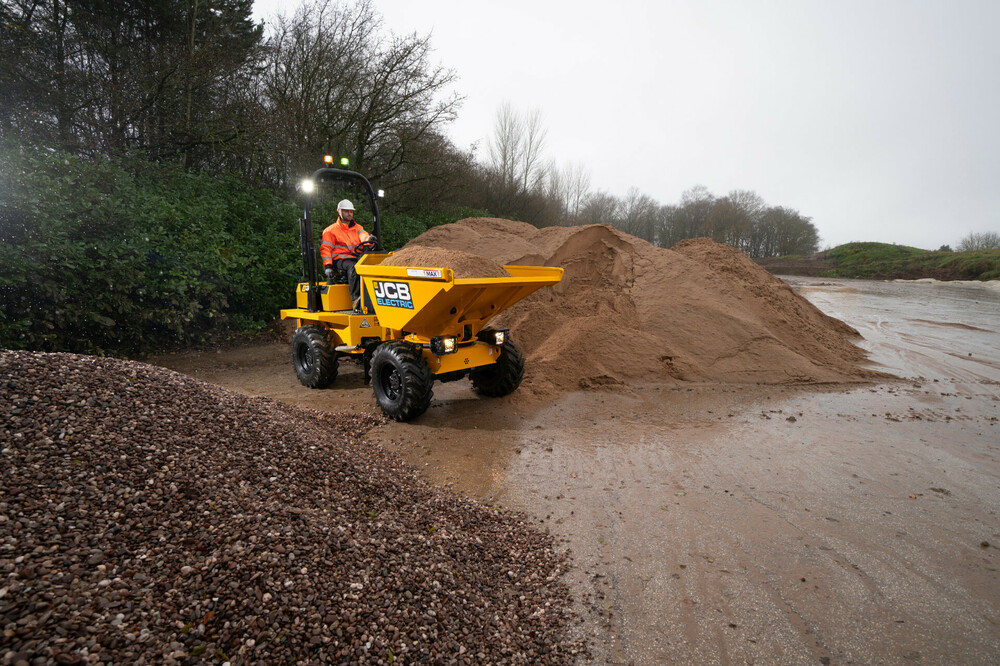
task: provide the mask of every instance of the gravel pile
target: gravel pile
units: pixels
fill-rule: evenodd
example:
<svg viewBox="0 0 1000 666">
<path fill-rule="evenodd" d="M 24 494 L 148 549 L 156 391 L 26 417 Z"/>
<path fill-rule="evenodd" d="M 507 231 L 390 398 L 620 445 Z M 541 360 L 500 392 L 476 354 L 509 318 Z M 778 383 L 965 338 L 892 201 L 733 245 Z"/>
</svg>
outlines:
<svg viewBox="0 0 1000 666">
<path fill-rule="evenodd" d="M 570 639 L 571 600 L 560 578 L 568 566 L 548 536 L 509 516 L 426 485 L 400 460 L 357 436 L 379 422 L 374 415 L 333 416 L 289 407 L 270 400 L 244 397 L 175 373 L 139 363 L 74 355 L 0 352 L 0 663 L 415 663 L 572 663 L 586 648 Z"/>
</svg>

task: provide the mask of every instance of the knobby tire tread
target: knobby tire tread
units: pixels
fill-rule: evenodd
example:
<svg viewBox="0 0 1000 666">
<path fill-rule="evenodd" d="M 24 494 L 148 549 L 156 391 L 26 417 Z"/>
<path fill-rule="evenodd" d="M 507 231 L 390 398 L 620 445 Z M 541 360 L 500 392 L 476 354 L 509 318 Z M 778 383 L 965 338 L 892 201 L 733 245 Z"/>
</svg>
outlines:
<svg viewBox="0 0 1000 666">
<path fill-rule="evenodd" d="M 378 404 L 387 415 L 397 421 L 407 421 L 417 417 L 426 411 L 433 397 L 434 376 L 418 348 L 406 342 L 394 341 L 379 345 L 372 356 L 371 371 L 373 390 Z M 382 366 L 387 363 L 392 364 L 401 375 L 402 385 L 402 393 L 399 399 L 394 401 L 389 398 L 382 384 Z"/>
<path fill-rule="evenodd" d="M 474 391 L 488 397 L 500 397 L 510 394 L 519 387 L 524 375 L 524 358 L 517 345 L 508 339 L 501 347 L 500 357 L 495 364 L 479 367 L 469 372 Z"/>
<path fill-rule="evenodd" d="M 323 389 L 329 387 L 338 375 L 339 365 L 336 351 L 330 348 L 329 340 L 324 329 L 318 326 L 304 326 L 299 328 L 294 332 L 291 345 L 293 366 L 300 381 L 304 386 L 315 389 Z M 300 355 L 303 345 L 311 349 L 315 356 L 315 362 L 310 368 L 306 368 L 300 361 Z"/>
</svg>

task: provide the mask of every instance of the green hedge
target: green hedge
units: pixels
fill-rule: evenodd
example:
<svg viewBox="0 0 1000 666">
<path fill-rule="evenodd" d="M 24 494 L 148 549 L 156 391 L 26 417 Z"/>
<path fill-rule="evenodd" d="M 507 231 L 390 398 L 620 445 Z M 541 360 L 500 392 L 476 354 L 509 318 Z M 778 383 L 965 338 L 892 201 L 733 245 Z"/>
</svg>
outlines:
<svg viewBox="0 0 1000 666">
<path fill-rule="evenodd" d="M 83 159 L 66 153 L 0 146 L 0 348 L 104 354 L 139 355 L 170 348 L 193 347 L 224 341 L 233 335 L 258 333 L 294 302 L 294 287 L 301 273 L 298 232 L 299 202 L 250 186 L 237 175 L 223 177 L 185 172 L 177 167 L 140 160 Z M 383 216 L 383 245 L 388 251 L 397 249 L 432 226 L 489 213 L 472 209 L 428 210 L 416 214 Z M 336 218 L 335 199 L 318 204 L 314 224 L 317 241 L 323 226 Z"/>
<path fill-rule="evenodd" d="M 259 331 L 289 304 L 298 269 L 297 206 L 272 193 L 251 188 L 237 177 L 213 177 L 142 161 L 85 160 L 65 153 L 7 147 L 0 149 L 0 344 L 7 348 L 133 354 L 218 340 L 232 331 Z"/>
</svg>

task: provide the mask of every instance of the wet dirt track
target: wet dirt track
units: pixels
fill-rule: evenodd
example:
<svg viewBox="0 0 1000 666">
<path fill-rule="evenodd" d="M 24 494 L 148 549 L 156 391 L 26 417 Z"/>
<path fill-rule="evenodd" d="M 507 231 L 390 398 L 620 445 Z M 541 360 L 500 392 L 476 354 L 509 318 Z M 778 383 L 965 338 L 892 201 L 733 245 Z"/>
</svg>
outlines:
<svg viewBox="0 0 1000 666">
<path fill-rule="evenodd" d="M 477 398 L 464 382 L 435 385 L 435 404 L 416 424 L 388 424 L 372 436 L 402 454 L 435 482 L 490 503 L 528 512 L 543 527 L 564 538 L 577 566 L 571 575 L 598 663 L 994 663 L 1000 651 L 1000 518 L 1000 334 L 1000 293 L 986 288 L 789 278 L 794 287 L 824 310 L 860 330 L 877 366 L 905 379 L 894 384 L 808 388 L 706 385 L 635 386 L 619 392 L 577 392 L 554 401 L 523 394 L 491 402 Z M 167 356 L 157 362 L 235 390 L 319 409 L 372 409 L 372 398 L 357 369 L 345 364 L 335 390 L 309 391 L 296 383 L 285 345 L 268 345 L 224 352 Z"/>
</svg>

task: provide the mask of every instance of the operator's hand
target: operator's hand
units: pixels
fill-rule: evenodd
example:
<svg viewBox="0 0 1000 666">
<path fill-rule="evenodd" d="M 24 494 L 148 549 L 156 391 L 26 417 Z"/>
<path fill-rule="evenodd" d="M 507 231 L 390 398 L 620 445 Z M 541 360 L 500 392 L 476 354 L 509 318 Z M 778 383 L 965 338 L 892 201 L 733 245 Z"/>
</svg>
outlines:
<svg viewBox="0 0 1000 666">
<path fill-rule="evenodd" d="M 378 244 L 378 239 L 374 235 L 370 235 L 367 239 L 361 242 L 354 250 L 354 255 L 358 257 L 371 251 L 375 250 Z"/>
<path fill-rule="evenodd" d="M 334 269 L 332 265 L 328 265 L 325 269 L 326 278 L 328 283 L 332 283 L 334 274 Z"/>
</svg>

